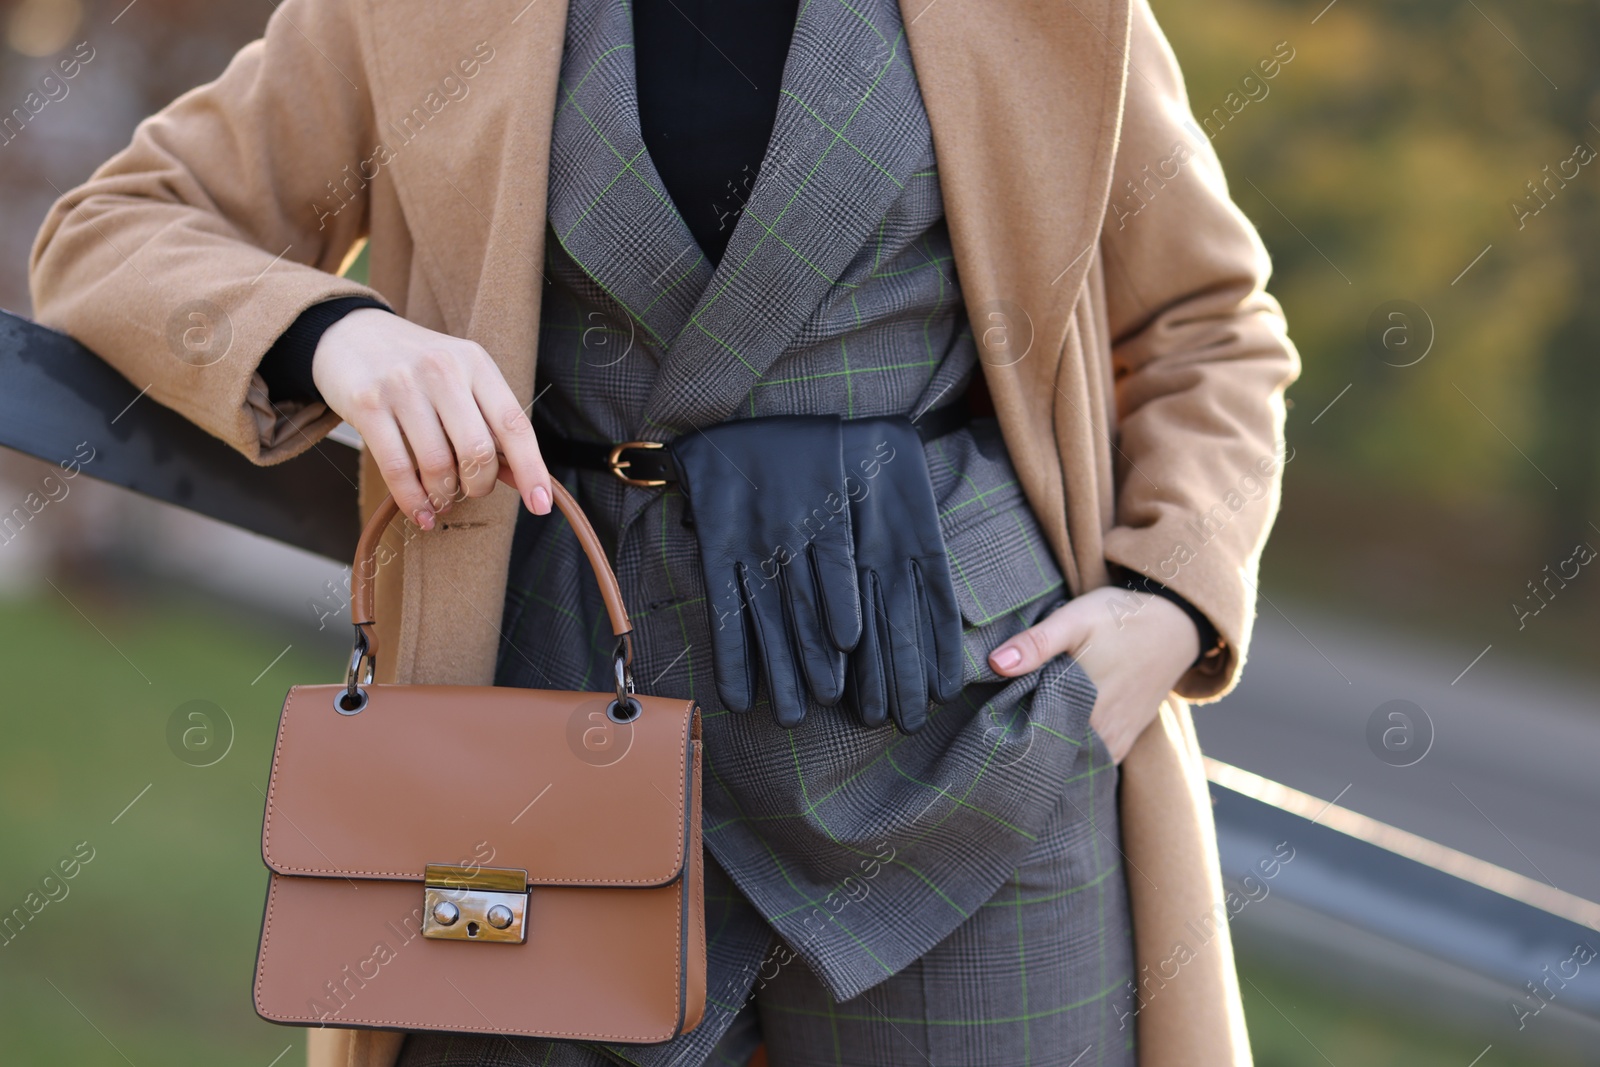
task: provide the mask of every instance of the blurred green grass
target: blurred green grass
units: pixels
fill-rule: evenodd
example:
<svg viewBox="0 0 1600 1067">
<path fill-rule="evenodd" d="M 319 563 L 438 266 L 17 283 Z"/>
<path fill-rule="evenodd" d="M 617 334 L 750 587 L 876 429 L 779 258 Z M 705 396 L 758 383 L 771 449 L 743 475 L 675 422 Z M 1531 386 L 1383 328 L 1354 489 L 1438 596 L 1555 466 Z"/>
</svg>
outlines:
<svg viewBox="0 0 1600 1067">
<path fill-rule="evenodd" d="M 95 855 L 67 885 L 66 898 L 48 904 L 0 950 L 0 1062 L 39 1065 L 269 1063 L 291 1042 L 297 1049 L 279 1063 L 297 1063 L 303 1036 L 255 1018 L 249 990 L 266 877 L 259 855 L 260 821 L 278 710 L 290 682 L 331 681 L 338 672 L 337 655 L 243 610 L 156 588 L 102 595 L 63 584 L 60 593 L 0 605 L 0 648 L 4 648 L 6 725 L 0 754 L 0 908 L 9 914 L 79 842 L 88 842 Z M 167 746 L 168 722 L 175 709 L 193 700 L 211 701 L 225 712 L 235 735 L 228 753 L 211 767 L 186 765 Z"/>
<path fill-rule="evenodd" d="M 245 1064 L 302 1063 L 303 1034 L 260 1021 L 252 1010 L 250 989 L 266 875 L 259 856 L 260 817 L 278 711 L 288 684 L 337 680 L 342 629 L 324 633 L 261 619 L 253 611 L 166 586 L 62 587 L 27 601 L 0 601 L 6 723 L 0 765 L 0 909 L 19 907 L 44 876 L 81 841 L 95 849 L 60 901 L 50 903 L 0 951 L 0 1062 L 70 1067 Z M 1245 1002 L 1259 1065 L 1273 1067 L 1330 1062 L 1368 1067 L 1465 1067 L 1483 1043 L 1326 986 L 1307 973 L 1290 973 L 1244 958 Z M 190 766 L 168 748 L 168 723 L 175 709 L 193 700 L 208 700 L 224 710 L 235 731 L 230 751 L 211 767 Z M 1558 1061 L 1521 1058 L 1497 1049 L 1495 1067 L 1566 1067 Z"/>
</svg>

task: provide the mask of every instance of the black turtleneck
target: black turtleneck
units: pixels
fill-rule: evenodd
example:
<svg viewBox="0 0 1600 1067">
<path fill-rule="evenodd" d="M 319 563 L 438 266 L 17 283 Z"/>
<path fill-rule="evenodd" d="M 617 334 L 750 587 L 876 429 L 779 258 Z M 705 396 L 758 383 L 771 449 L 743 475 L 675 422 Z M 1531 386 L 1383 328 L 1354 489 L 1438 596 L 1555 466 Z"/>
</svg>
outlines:
<svg viewBox="0 0 1600 1067">
<path fill-rule="evenodd" d="M 666 189 L 711 264 L 719 262 L 762 161 L 775 118 L 783 69 L 797 14 L 797 0 L 633 0 L 635 56 L 641 129 L 646 147 Z"/>
</svg>

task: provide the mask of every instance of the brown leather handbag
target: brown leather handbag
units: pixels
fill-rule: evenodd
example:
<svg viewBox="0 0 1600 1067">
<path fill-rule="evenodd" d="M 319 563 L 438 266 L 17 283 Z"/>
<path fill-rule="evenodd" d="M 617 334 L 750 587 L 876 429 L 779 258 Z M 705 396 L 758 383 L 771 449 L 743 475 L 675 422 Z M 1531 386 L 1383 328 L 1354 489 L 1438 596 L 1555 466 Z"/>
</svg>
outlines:
<svg viewBox="0 0 1600 1067">
<path fill-rule="evenodd" d="M 254 983 L 255 1008 L 265 1020 L 294 1025 L 463 1032 L 625 1043 L 661 1043 L 697 1026 L 704 1011 L 706 958 L 701 847 L 699 710 L 693 702 L 633 693 L 630 625 L 617 581 L 587 518 L 558 482 L 552 492 L 594 567 L 617 640 L 614 691 L 587 693 L 492 687 L 374 684 L 373 580 L 378 542 L 398 508 L 387 498 L 362 532 L 351 578 L 356 645 L 345 684 L 291 687 L 282 710 L 265 808 L 261 850 L 270 875 Z"/>
</svg>

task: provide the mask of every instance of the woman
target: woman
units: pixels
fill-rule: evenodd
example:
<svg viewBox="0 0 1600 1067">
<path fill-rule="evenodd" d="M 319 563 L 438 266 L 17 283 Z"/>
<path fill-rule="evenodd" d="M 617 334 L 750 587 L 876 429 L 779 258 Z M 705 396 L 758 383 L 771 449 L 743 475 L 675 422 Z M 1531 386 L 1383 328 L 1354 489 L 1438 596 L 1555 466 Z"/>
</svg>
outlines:
<svg viewBox="0 0 1600 1067">
<path fill-rule="evenodd" d="M 552 475 L 574 490 L 607 544 L 635 617 L 641 687 L 696 698 L 705 710 L 709 989 L 706 1019 L 688 1035 L 653 1047 L 381 1033 L 312 1043 L 319 1063 L 743 1063 L 762 1041 L 773 1064 L 1248 1064 L 1202 775 L 1183 697 L 1213 699 L 1235 685 L 1249 639 L 1256 560 L 1277 506 L 1285 388 L 1298 372 L 1257 237 L 1228 199 L 1215 157 L 1190 117 L 1175 62 L 1144 0 L 975 4 L 809 1 L 794 14 L 595 0 L 370 7 L 354 0 L 288 0 L 222 76 L 141 125 L 132 145 L 54 207 L 34 250 L 35 312 L 98 350 L 149 392 L 263 464 L 288 459 L 345 418 L 364 436 L 364 507 L 388 489 L 423 530 L 379 579 L 382 681 L 592 688 L 609 663 L 591 583 L 566 524 L 548 518 Z M 677 436 L 759 415 L 925 416 L 968 394 L 996 413 L 924 439 L 927 475 L 964 625 L 962 689 L 912 733 L 811 701 L 781 727 L 767 705 L 729 714 L 713 681 L 711 593 L 681 486 L 640 486 L 547 452 Z M 685 57 L 708 13 L 737 21 L 744 46 Z M 334 275 L 362 237 L 371 237 L 370 287 Z M 752 89 L 742 105 L 716 79 L 722 60 Z M 1108 584 L 1125 572 L 1155 580 L 1133 593 Z M 208 344 L 171 343 L 200 324 Z"/>
</svg>

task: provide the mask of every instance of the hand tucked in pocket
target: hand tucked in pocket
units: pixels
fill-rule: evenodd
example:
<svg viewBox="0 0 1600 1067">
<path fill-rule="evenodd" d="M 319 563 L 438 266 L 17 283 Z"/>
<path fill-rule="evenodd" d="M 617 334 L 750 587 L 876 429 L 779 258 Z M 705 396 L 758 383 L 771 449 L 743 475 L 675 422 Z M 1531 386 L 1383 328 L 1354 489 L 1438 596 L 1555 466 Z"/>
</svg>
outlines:
<svg viewBox="0 0 1600 1067">
<path fill-rule="evenodd" d="M 990 665 L 1003 677 L 1016 677 L 1031 672 L 1061 653 L 1071 653 L 1099 690 L 1089 722 L 1104 742 L 1114 761 L 1120 763 L 1146 726 L 1154 720 L 1160 704 L 1199 654 L 1199 632 L 1186 613 L 1168 599 L 1141 592 L 1102 586 L 1073 599 L 1034 626 L 1015 635 L 989 654 Z M 1126 610 L 1130 595 L 1140 603 L 1135 611 Z"/>
</svg>

